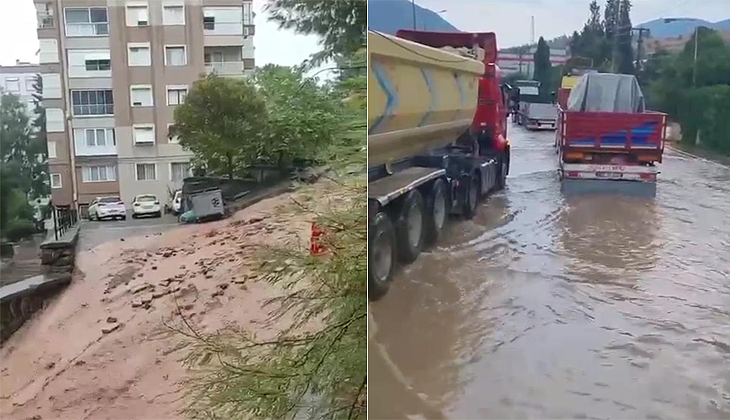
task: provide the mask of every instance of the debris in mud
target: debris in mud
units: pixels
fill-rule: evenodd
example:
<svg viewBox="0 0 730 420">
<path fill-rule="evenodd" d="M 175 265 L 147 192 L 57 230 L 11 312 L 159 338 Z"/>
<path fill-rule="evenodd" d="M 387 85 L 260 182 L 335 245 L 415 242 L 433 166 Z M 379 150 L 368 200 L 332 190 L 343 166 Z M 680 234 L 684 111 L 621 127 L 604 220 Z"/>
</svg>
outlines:
<svg viewBox="0 0 730 420">
<path fill-rule="evenodd" d="M 126 240 L 124 238 L 120 238 L 120 241 L 124 242 Z"/>
<path fill-rule="evenodd" d="M 108 334 L 115 331 L 121 327 L 121 324 L 117 324 L 119 323 L 106 327 L 102 328 L 102 333 L 104 334 Z"/>
<path fill-rule="evenodd" d="M 75 366 L 82 366 L 86 364 L 86 362 L 82 360 L 79 360 L 74 363 Z"/>
<path fill-rule="evenodd" d="M 224 290 L 228 288 L 229 284 L 225 283 L 221 283 L 223 284 L 219 284 L 218 287 L 219 288 L 222 290 Z"/>
<path fill-rule="evenodd" d="M 154 288 L 154 286 L 148 283 L 144 283 L 133 288 L 131 292 L 133 293 L 131 294 L 136 294 L 140 292 L 144 291 L 151 288 Z"/>
<path fill-rule="evenodd" d="M 153 270 L 157 270 L 157 266 L 152 266 L 151 269 Z"/>
<path fill-rule="evenodd" d="M 213 292 L 211 296 L 211 297 L 215 298 L 216 297 L 225 295 L 223 290 L 218 290 L 214 292 Z"/>
<path fill-rule="evenodd" d="M 48 362 L 50 363 L 46 364 L 45 368 L 48 370 L 53 369 L 55 366 L 55 362 Z"/>
<path fill-rule="evenodd" d="M 111 316 L 107 318 L 106 322 L 109 323 L 117 323 L 117 318 L 115 317 L 111 317 Z"/>
<path fill-rule="evenodd" d="M 156 292 L 152 294 L 152 298 L 155 299 L 162 297 L 171 292 L 168 288 L 167 290 L 164 290 Z"/>
</svg>

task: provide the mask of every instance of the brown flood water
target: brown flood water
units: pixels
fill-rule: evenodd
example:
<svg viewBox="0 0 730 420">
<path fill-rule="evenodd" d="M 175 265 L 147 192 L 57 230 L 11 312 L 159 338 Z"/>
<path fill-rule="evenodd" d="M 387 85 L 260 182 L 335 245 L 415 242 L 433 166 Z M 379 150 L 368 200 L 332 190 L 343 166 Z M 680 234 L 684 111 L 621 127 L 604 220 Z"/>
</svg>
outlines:
<svg viewBox="0 0 730 420">
<path fill-rule="evenodd" d="M 623 196 L 564 196 L 560 190 L 552 132 L 531 133 L 512 126 L 513 165 L 506 190 L 486 200 L 472 221 L 452 220 L 439 244 L 397 274 L 388 296 L 371 305 L 372 323 L 369 357 L 369 419 L 422 418 L 730 418 L 730 168 L 667 149 L 655 198 Z"/>
</svg>

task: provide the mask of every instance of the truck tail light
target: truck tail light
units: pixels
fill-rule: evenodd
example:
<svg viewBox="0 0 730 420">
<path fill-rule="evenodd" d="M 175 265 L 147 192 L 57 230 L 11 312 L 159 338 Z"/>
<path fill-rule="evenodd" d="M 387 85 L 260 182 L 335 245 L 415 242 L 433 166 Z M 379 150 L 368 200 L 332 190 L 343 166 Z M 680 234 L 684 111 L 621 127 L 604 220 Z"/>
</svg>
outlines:
<svg viewBox="0 0 730 420">
<path fill-rule="evenodd" d="M 565 154 L 565 158 L 568 159 L 572 159 L 579 160 L 584 158 L 584 153 L 580 152 L 569 152 Z"/>
<path fill-rule="evenodd" d="M 566 177 L 571 178 L 578 178 L 579 176 L 579 172 L 577 171 L 567 171 L 566 173 Z"/>
<path fill-rule="evenodd" d="M 650 173 L 641 173 L 640 176 L 641 179 L 646 180 L 655 180 L 656 178 L 656 174 Z"/>
</svg>

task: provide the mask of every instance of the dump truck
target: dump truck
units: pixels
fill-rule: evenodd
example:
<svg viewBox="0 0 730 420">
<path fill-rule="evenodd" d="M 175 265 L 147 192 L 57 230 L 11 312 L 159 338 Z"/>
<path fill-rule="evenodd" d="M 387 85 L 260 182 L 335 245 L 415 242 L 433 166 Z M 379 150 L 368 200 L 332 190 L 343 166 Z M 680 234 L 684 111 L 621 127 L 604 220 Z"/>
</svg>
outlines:
<svg viewBox="0 0 730 420">
<path fill-rule="evenodd" d="M 571 91 L 565 108 L 560 107 L 556 137 L 560 179 L 564 182 L 589 181 L 636 182 L 654 184 L 658 173 L 657 164 L 662 162 L 667 120 L 666 114 L 646 110 L 644 98 L 635 76 L 615 74 L 588 73 L 583 75 Z"/>
<path fill-rule="evenodd" d="M 496 37 L 494 33 L 457 33 L 414 31 L 398 31 L 395 37 L 375 31 L 368 31 L 368 288 L 370 299 L 377 299 L 385 294 L 390 286 L 397 260 L 406 264 L 415 261 L 424 248 L 436 242 L 450 214 L 456 214 L 468 219 L 475 215 L 479 198 L 504 187 L 509 170 L 510 148 L 507 138 L 507 117 L 504 90 L 498 78 Z"/>
</svg>

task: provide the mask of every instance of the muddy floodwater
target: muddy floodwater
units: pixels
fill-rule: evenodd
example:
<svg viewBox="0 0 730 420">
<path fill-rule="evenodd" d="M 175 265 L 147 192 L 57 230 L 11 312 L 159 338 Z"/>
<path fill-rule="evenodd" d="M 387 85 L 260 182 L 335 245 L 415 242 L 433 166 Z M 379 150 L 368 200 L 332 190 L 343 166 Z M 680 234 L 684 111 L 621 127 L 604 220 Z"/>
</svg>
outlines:
<svg viewBox="0 0 730 420">
<path fill-rule="evenodd" d="M 369 419 L 419 418 L 730 418 L 730 168 L 674 150 L 666 150 L 655 198 L 615 195 L 564 195 L 560 189 L 552 132 L 530 132 L 511 126 L 512 166 L 507 189 L 485 200 L 472 221 L 451 220 L 437 246 L 423 253 L 415 263 L 399 271 L 387 296 L 371 305 L 372 322 L 369 358 Z"/>
</svg>

